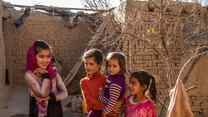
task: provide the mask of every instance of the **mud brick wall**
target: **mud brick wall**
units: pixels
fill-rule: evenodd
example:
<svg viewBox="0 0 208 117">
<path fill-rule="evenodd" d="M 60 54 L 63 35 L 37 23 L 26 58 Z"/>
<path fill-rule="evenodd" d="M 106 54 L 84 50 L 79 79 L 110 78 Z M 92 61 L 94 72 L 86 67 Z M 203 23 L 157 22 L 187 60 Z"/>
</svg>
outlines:
<svg viewBox="0 0 208 117">
<path fill-rule="evenodd" d="M 2 24 L 3 26 L 2 22 L 3 24 L 3 16 L 4 12 L 3 14 L 4 11 L 2 5 L 2 1 L 0 1 L 0 92 L 1 90 L 0 97 L 0 110 L 4 109 L 5 108 L 7 104 L 8 94 L 8 88 L 6 87 L 4 83 L 5 83 L 5 75 L 6 65 L 5 60 L 6 62 L 5 47 L 5 38 L 3 36 L 3 29 Z"/>
<path fill-rule="evenodd" d="M 2 21 L 3 23 L 3 12 L 2 1 L 0 1 L 0 83 L 1 85 L 4 81 L 5 75 L 5 44 L 3 36 Z"/>
<path fill-rule="evenodd" d="M 24 72 L 26 60 L 26 54 L 28 47 L 30 47 L 35 40 L 41 39 L 47 41 L 51 45 L 56 58 L 61 62 L 63 76 L 66 76 L 77 60 L 79 60 L 82 53 L 89 40 L 91 39 L 92 33 L 89 29 L 89 25 L 84 22 L 79 23 L 76 27 L 68 28 L 65 26 L 66 22 L 60 17 L 56 16 L 49 16 L 39 13 L 32 13 L 32 15 L 28 17 L 22 26 L 18 28 L 14 27 L 14 22 L 17 16 L 11 16 L 13 17 L 4 21 L 4 35 L 6 43 L 6 47 L 7 67 L 9 74 L 10 81 L 14 84 L 20 84 L 24 82 Z"/>
<path fill-rule="evenodd" d="M 159 90 L 159 99 L 164 99 L 168 94 L 168 88 L 169 90 L 166 74 L 167 65 L 165 64 L 164 59 L 161 55 L 155 53 L 155 52 L 152 46 L 145 41 L 143 41 L 147 39 L 151 41 L 151 43 L 159 43 L 161 36 L 158 31 L 159 29 L 159 17 L 160 17 L 158 12 L 150 12 L 142 10 L 140 11 L 129 6 L 127 6 L 127 26 L 124 30 L 125 33 L 127 33 L 123 38 L 123 51 L 127 54 L 128 58 L 129 65 L 128 65 L 132 70 L 136 70 L 143 69 L 148 71 L 152 73 L 156 76 L 158 85 L 156 86 Z M 174 64 L 175 72 L 178 73 L 181 59 L 180 57 L 182 53 L 181 52 L 181 46 L 180 42 L 175 41 L 173 45 L 168 48 L 170 53 L 173 54 L 173 58 L 171 59 Z M 171 30 L 171 24 L 172 26 L 174 22 L 178 18 L 170 15 L 166 15 L 164 21 L 164 25 L 168 28 L 166 29 Z M 180 31 L 179 29 L 176 36 L 177 37 L 176 41 L 182 38 Z M 155 49 L 160 50 L 163 52 L 158 45 L 154 45 Z M 153 31 L 155 32 L 150 35 L 149 30 L 155 30 Z M 134 19 L 140 19 L 138 20 L 134 21 L 136 20 Z"/>
<path fill-rule="evenodd" d="M 162 52 L 166 52 L 159 46 L 159 42 L 161 37 L 161 33 L 159 33 L 159 26 L 160 14 L 156 8 L 154 11 L 150 11 L 147 7 L 147 3 L 139 1 L 128 0 L 126 8 L 126 25 L 123 31 L 124 34 L 121 41 L 122 45 L 122 49 L 126 54 L 128 58 L 128 67 L 133 71 L 142 69 L 146 70 L 150 72 L 156 76 L 158 93 L 158 99 L 163 103 L 165 99 L 168 95 L 170 88 L 168 82 L 169 80 L 166 75 L 167 69 L 167 64 L 165 64 L 164 58 L 158 54 L 157 55 L 151 45 L 145 41 L 146 39 L 150 40 L 151 44 L 155 44 L 154 48 Z M 163 30 L 165 35 L 169 35 L 165 39 L 172 39 L 171 44 L 166 47 L 171 55 L 170 61 L 172 66 L 173 72 L 171 79 L 173 83 L 175 82 L 181 67 L 187 59 L 193 55 L 192 51 L 197 49 L 195 48 L 206 45 L 207 47 L 207 43 L 208 35 L 204 36 L 198 37 L 193 41 L 191 46 L 184 43 L 187 35 L 192 35 L 189 33 L 200 31 L 207 31 L 207 25 L 199 26 L 201 25 L 196 25 L 198 21 L 203 21 L 206 25 L 206 20 L 202 20 L 202 16 L 192 17 L 193 18 L 190 23 L 186 19 L 186 15 L 177 15 L 176 11 L 177 11 L 183 7 L 179 6 L 169 5 L 172 7 L 169 9 L 171 12 L 163 14 L 163 20 L 162 25 L 164 29 Z M 201 111 L 205 113 L 205 110 L 207 110 L 208 104 L 207 100 L 208 96 L 196 95 L 190 95 L 192 105 L 192 109 L 197 117 Z M 186 10 L 194 7 L 190 4 L 186 6 Z M 160 105 L 157 111 L 160 111 Z M 167 33 L 169 30 L 171 33 Z M 203 7 L 199 9 L 204 9 Z M 167 102 L 166 106 L 169 104 Z"/>
</svg>

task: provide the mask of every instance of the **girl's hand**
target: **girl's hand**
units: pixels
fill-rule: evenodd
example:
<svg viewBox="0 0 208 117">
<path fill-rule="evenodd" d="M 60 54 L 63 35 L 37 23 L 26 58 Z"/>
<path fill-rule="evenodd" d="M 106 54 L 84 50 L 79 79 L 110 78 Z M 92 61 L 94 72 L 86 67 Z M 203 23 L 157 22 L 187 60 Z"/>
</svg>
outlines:
<svg viewBox="0 0 208 117">
<path fill-rule="evenodd" d="M 99 96 L 102 96 L 103 92 L 103 88 L 99 88 Z"/>
<path fill-rule="evenodd" d="M 43 74 L 47 73 L 47 70 L 46 69 L 38 68 L 36 69 L 35 69 L 33 73 L 38 76 L 42 76 L 40 75 Z"/>
<path fill-rule="evenodd" d="M 117 117 L 119 115 L 113 112 L 107 113 L 102 112 L 102 117 Z"/>
<path fill-rule="evenodd" d="M 48 97 L 45 98 L 35 97 L 37 100 L 37 101 L 41 102 L 42 101 L 46 101 L 50 99 L 49 95 Z"/>
<path fill-rule="evenodd" d="M 103 111 L 102 113 L 102 117 L 107 117 L 105 113 Z"/>
</svg>

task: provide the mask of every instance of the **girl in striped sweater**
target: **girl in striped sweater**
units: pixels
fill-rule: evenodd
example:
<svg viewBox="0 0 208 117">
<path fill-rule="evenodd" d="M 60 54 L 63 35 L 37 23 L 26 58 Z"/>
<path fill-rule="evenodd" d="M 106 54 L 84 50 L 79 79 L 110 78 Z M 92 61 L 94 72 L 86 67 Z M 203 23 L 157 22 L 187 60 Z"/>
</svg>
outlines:
<svg viewBox="0 0 208 117">
<path fill-rule="evenodd" d="M 124 74 L 126 71 L 126 63 L 125 56 L 123 53 L 119 52 L 112 52 L 108 54 L 107 59 L 107 71 L 109 71 L 109 75 L 107 79 L 106 78 L 106 83 L 104 89 L 102 90 L 99 99 L 100 97 L 101 102 L 103 102 L 105 106 L 104 105 L 103 113 L 103 117 L 119 117 L 119 116 L 121 112 L 121 107 L 123 103 L 124 99 L 125 90 L 126 90 L 125 82 L 125 78 Z"/>
</svg>

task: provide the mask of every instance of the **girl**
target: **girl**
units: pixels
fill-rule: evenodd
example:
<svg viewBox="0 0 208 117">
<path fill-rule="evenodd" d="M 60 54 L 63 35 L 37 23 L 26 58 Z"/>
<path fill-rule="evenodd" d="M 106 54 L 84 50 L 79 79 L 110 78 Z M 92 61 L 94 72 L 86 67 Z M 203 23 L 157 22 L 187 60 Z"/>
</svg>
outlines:
<svg viewBox="0 0 208 117">
<path fill-rule="evenodd" d="M 111 52 L 113 53 L 109 53 L 107 57 L 107 69 L 109 70 L 110 74 L 107 79 L 106 82 L 105 86 L 100 96 L 100 100 L 105 104 L 103 111 L 103 116 L 106 117 L 118 117 L 121 112 L 120 113 L 121 106 L 124 100 L 125 88 L 126 88 L 125 84 L 125 78 L 124 74 L 126 71 L 126 67 L 125 56 L 123 53 L 119 52 Z"/>
<path fill-rule="evenodd" d="M 129 84 L 131 95 L 126 100 L 126 111 L 125 113 L 126 117 L 157 117 L 155 106 L 154 102 L 156 101 L 156 95 L 157 93 L 155 85 L 155 80 L 153 76 L 148 73 L 144 71 L 139 71 L 131 74 L 130 81 L 130 86 Z"/>
<path fill-rule="evenodd" d="M 98 100 L 99 94 L 99 89 L 104 87 L 105 82 L 106 78 L 105 77 L 101 72 L 101 68 L 103 61 L 103 54 L 100 50 L 96 49 L 91 49 L 84 53 L 83 58 L 84 65 L 86 73 L 86 75 L 80 82 L 82 93 L 87 110 L 88 113 L 87 117 L 101 117 L 102 115 L 103 104 Z"/>
<path fill-rule="evenodd" d="M 61 102 L 59 102 L 68 96 L 67 91 L 65 86 L 60 76 L 57 72 L 56 68 L 53 65 L 52 60 L 51 62 L 52 53 L 51 49 L 47 43 L 43 41 L 38 41 L 34 42 L 33 46 L 29 48 L 27 55 L 27 61 L 25 77 L 27 85 L 28 85 L 30 92 L 30 107 L 29 116 L 32 117 L 61 117 L 63 116 Z"/>
</svg>

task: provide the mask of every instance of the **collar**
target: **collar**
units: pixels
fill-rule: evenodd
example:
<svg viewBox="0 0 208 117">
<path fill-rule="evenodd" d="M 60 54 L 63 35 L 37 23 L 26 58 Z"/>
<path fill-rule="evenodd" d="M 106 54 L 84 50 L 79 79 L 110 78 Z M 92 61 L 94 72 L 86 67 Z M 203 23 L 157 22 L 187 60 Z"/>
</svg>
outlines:
<svg viewBox="0 0 208 117">
<path fill-rule="evenodd" d="M 120 72 L 119 73 L 112 75 L 108 75 L 114 77 L 119 76 L 123 76 L 124 74 Z"/>
<path fill-rule="evenodd" d="M 101 73 L 100 72 L 96 72 L 98 73 L 95 73 L 91 75 L 87 75 L 88 78 L 91 79 L 95 79 L 96 78 L 101 77 Z"/>
</svg>

